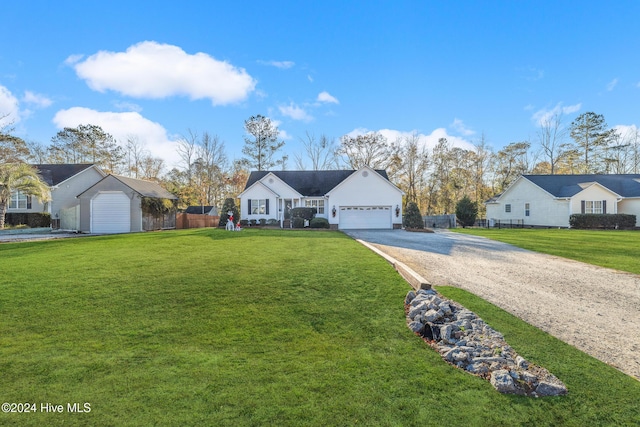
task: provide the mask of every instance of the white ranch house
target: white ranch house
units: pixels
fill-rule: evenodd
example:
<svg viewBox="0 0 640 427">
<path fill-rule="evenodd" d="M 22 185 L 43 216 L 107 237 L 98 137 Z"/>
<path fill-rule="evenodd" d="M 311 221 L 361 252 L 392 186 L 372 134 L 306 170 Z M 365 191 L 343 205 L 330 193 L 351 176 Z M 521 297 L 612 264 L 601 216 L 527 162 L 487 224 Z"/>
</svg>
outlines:
<svg viewBox="0 0 640 427">
<path fill-rule="evenodd" d="M 586 175 L 522 175 L 503 192 L 486 202 L 487 218 L 490 223 L 520 221 L 526 226 L 569 227 L 569 215 L 582 213 L 605 214 L 636 214 L 636 226 L 640 226 L 640 174 L 612 174 L 608 175 L 588 174 Z"/>
<path fill-rule="evenodd" d="M 282 227 L 287 227 L 290 219 L 290 209 L 297 207 L 317 207 L 316 217 L 327 218 L 332 229 L 345 229 L 368 228 L 383 229 L 402 228 L 402 191 L 389 181 L 386 171 L 373 169 L 366 166 L 356 170 L 304 171 L 257 171 L 251 172 L 244 190 L 240 195 L 240 218 L 244 220 L 276 219 Z"/>
</svg>

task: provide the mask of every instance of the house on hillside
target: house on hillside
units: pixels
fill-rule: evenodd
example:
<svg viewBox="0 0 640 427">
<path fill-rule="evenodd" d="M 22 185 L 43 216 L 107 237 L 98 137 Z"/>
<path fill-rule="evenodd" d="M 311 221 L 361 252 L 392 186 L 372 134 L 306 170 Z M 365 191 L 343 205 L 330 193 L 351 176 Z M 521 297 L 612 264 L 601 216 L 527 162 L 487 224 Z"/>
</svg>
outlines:
<svg viewBox="0 0 640 427">
<path fill-rule="evenodd" d="M 112 175 L 108 175 L 76 196 L 80 203 L 80 221 L 79 232 L 103 234 L 136 232 L 167 228 L 175 228 L 176 216 L 176 209 L 163 209 L 164 200 L 174 201 L 178 198 L 156 183 L 127 177 Z"/>
<path fill-rule="evenodd" d="M 373 169 L 365 166 L 357 170 L 300 171 L 255 171 L 251 172 L 244 190 L 240 195 L 240 218 L 244 220 L 276 219 L 282 227 L 288 227 L 290 223 L 290 209 L 297 207 L 313 207 L 317 209 L 316 217 L 327 218 L 332 229 L 361 229 L 370 228 L 383 229 L 402 228 L 402 197 L 404 193 L 389 180 L 386 171 Z"/>
<path fill-rule="evenodd" d="M 7 213 L 22 213 L 26 214 L 43 213 L 49 213 L 51 217 L 51 224 L 54 229 L 79 230 L 79 202 L 76 198 L 77 194 L 93 185 L 105 177 L 106 175 L 99 167 L 93 164 L 33 164 L 42 179 L 48 186 L 50 191 L 50 202 L 43 203 L 34 198 L 19 191 L 13 191 Z"/>
<path fill-rule="evenodd" d="M 582 213 L 605 214 L 629 214 L 636 215 L 636 226 L 640 226 L 640 174 L 615 174 L 607 175 L 589 174 L 587 175 L 522 175 L 502 193 L 485 202 L 488 220 L 495 222 L 521 221 L 525 226 L 569 227 L 569 215 Z"/>
</svg>

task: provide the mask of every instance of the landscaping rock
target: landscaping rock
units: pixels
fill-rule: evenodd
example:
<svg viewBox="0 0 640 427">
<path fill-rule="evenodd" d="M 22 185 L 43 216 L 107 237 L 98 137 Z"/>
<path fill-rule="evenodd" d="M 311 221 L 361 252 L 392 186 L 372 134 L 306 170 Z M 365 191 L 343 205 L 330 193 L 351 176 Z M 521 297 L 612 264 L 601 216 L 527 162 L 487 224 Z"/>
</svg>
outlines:
<svg viewBox="0 0 640 427">
<path fill-rule="evenodd" d="M 563 395 L 567 393 L 567 387 L 546 369 L 530 363 L 514 351 L 505 341 L 503 335 L 491 328 L 473 312 L 452 301 L 446 299 L 433 290 L 410 291 L 405 298 L 405 308 L 409 328 L 415 333 L 419 335 L 449 363 L 477 376 L 487 379 L 499 392 L 537 397 Z"/>
</svg>

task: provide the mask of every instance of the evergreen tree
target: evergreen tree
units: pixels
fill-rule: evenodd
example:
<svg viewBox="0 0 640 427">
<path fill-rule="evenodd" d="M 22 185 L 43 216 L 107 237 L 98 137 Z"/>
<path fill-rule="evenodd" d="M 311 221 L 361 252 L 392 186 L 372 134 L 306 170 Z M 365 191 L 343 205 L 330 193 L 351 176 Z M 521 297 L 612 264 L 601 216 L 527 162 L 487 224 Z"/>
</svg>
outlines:
<svg viewBox="0 0 640 427">
<path fill-rule="evenodd" d="M 458 220 L 462 224 L 463 228 L 469 226 L 473 226 L 476 220 L 478 212 L 477 206 L 469 197 L 465 195 L 456 205 L 456 215 Z"/>
<path fill-rule="evenodd" d="M 286 155 L 279 160 L 273 160 L 274 154 L 284 146 L 284 141 L 278 141 L 279 131 L 277 127 L 269 118 L 259 115 L 251 117 L 245 121 L 245 130 L 250 137 L 245 137 L 245 145 L 241 152 L 246 156 L 242 160 L 244 165 L 250 169 L 259 171 L 268 170 L 278 165 L 282 165 L 286 159 Z"/>
<path fill-rule="evenodd" d="M 423 229 L 424 227 L 424 221 L 421 214 L 417 204 L 414 202 L 409 202 L 406 207 L 405 211 L 404 220 L 404 225 L 406 228 Z"/>
<path fill-rule="evenodd" d="M 240 219 L 240 215 L 238 207 L 237 207 L 233 198 L 226 198 L 222 208 L 222 212 L 220 214 L 219 227 L 226 227 L 227 221 L 228 223 L 229 217 L 228 212 L 233 212 L 233 221 L 237 224 Z"/>
</svg>

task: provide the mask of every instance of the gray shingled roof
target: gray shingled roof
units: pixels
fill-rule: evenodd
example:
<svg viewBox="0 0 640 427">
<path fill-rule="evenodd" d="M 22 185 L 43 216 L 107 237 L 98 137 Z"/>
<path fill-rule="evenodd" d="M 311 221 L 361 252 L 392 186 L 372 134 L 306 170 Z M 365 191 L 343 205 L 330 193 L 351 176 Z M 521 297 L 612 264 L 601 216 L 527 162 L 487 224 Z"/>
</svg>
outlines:
<svg viewBox="0 0 640 427">
<path fill-rule="evenodd" d="M 177 197 L 163 188 L 158 184 L 153 182 L 121 176 L 111 175 L 112 176 L 144 197 L 171 199 L 177 199 Z"/>
<path fill-rule="evenodd" d="M 312 197 L 316 197 L 323 196 L 355 172 L 355 170 L 324 170 L 320 171 L 255 171 L 251 172 L 246 185 L 245 190 L 271 172 L 303 196 Z M 388 180 L 387 172 L 383 170 L 376 170 L 383 178 Z"/>
<path fill-rule="evenodd" d="M 59 184 L 77 174 L 93 166 L 93 164 L 33 164 L 32 166 L 38 169 L 38 172 L 44 182 L 51 187 Z"/>
<path fill-rule="evenodd" d="M 560 198 L 571 197 L 583 190 L 580 184 L 596 182 L 623 197 L 640 197 L 640 183 L 635 180 L 640 180 L 640 174 L 611 174 L 607 175 L 595 174 L 585 174 L 583 175 L 524 175 L 523 177 L 529 180 L 554 196 Z"/>
</svg>

